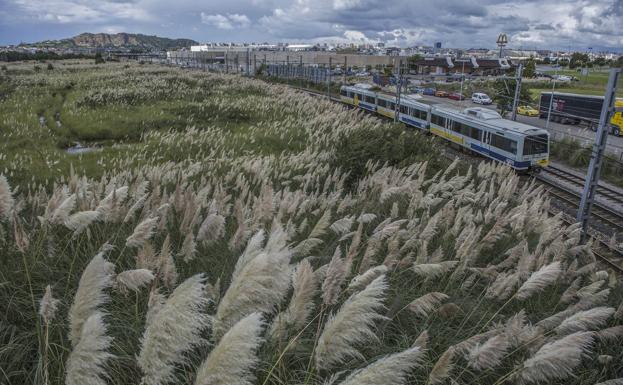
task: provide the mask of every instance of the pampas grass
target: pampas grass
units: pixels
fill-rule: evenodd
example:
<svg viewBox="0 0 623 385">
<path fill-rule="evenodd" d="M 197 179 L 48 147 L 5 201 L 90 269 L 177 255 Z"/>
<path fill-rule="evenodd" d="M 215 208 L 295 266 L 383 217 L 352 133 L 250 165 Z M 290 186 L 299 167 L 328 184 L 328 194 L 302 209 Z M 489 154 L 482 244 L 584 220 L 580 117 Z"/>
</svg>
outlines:
<svg viewBox="0 0 623 385">
<path fill-rule="evenodd" d="M 471 349 L 469 353 L 469 365 L 476 370 L 480 370 L 489 369 L 498 366 L 507 351 L 510 347 L 510 343 L 507 336 L 505 334 L 501 334 L 488 339 L 484 344 L 478 344 Z"/>
<path fill-rule="evenodd" d="M 524 362 L 521 368 L 514 376 L 522 383 L 549 382 L 557 380 L 563 380 L 573 375 L 573 370 L 580 365 L 581 361 L 590 352 L 593 342 L 594 334 L 591 332 L 576 332 L 560 339 L 546 344 L 537 351 L 534 355 Z"/>
<path fill-rule="evenodd" d="M 449 296 L 443 293 L 437 292 L 431 292 L 420 297 L 414 300 L 407 305 L 408 309 L 412 312 L 421 317 L 426 318 L 440 306 L 441 306 L 442 302 L 449 298 Z"/>
<path fill-rule="evenodd" d="M 542 291 L 547 287 L 554 283 L 558 278 L 562 271 L 561 263 L 557 261 L 545 266 L 532 274 L 523 284 L 516 293 L 516 298 L 520 300 L 524 300 Z"/>
<path fill-rule="evenodd" d="M 240 271 L 233 279 L 228 289 L 222 298 L 217 309 L 214 328 L 214 334 L 217 340 L 234 324 L 245 316 L 254 312 L 261 312 L 272 313 L 277 305 L 282 301 L 289 288 L 289 277 L 292 270 L 290 264 L 291 251 L 285 244 L 285 234 L 279 225 L 270 237 L 274 239 L 267 244 L 266 250 L 244 264 Z"/>
<path fill-rule="evenodd" d="M 437 361 L 433 367 L 429 375 L 428 382 L 432 385 L 441 383 L 447 379 L 454 367 L 453 358 L 454 360 L 455 350 L 453 346 L 450 346 L 441 356 Z"/>
<path fill-rule="evenodd" d="M 14 201 L 9 183 L 4 175 L 0 174 L 0 221 L 7 221 L 11 217 Z"/>
<path fill-rule="evenodd" d="M 316 365 L 319 370 L 329 369 L 344 362 L 350 358 L 364 359 L 362 355 L 355 346 L 367 342 L 379 341 L 373 330 L 376 321 L 384 319 L 377 311 L 383 308 L 384 293 L 388 288 L 384 274 L 374 280 L 362 291 L 354 294 L 346 300 L 337 313 L 331 315 L 326 322 L 318 341 L 315 353 L 315 359 Z"/>
<path fill-rule="evenodd" d="M 201 332 L 210 324 L 210 317 L 203 312 L 209 300 L 204 296 L 205 286 L 205 278 L 199 274 L 187 279 L 178 286 L 164 304 L 158 306 L 150 315 L 141 343 L 141 349 L 137 359 L 138 364 L 143 374 L 141 382 L 145 385 L 160 385 L 175 381 L 175 370 L 178 365 L 185 363 L 187 359 L 184 354 L 196 347 L 205 343 Z"/>
<path fill-rule="evenodd" d="M 339 247 L 336 249 L 328 266 L 322 286 L 322 297 L 324 305 L 334 305 L 337 301 L 338 297 L 341 292 L 341 287 L 348 273 L 348 265 L 346 261 L 341 258 L 341 251 Z"/>
<path fill-rule="evenodd" d="M 68 358 L 66 364 L 66 374 L 65 385 L 107 385 L 106 363 L 114 356 L 107 351 L 112 343 L 113 338 L 107 335 L 107 327 L 103 319 L 103 315 L 100 311 L 95 311 L 84 321 L 80 336 Z"/>
<path fill-rule="evenodd" d="M 69 338 L 74 347 L 78 344 L 82 335 L 82 326 L 91 315 L 103 304 L 109 299 L 106 289 L 112 286 L 113 282 L 114 267 L 113 264 L 105 260 L 103 253 L 98 253 L 86 267 L 81 277 L 73 302 L 69 311 L 69 321 L 70 327 L 69 334 Z"/>
<path fill-rule="evenodd" d="M 356 291 L 360 290 L 366 286 L 375 279 L 381 275 L 386 274 L 388 270 L 387 266 L 383 265 L 381 265 L 371 268 L 364 273 L 356 276 L 350 282 L 347 289 L 350 291 Z"/>
<path fill-rule="evenodd" d="M 371 364 L 364 368 L 354 372 L 341 382 L 340 385 L 400 385 L 406 383 L 408 372 L 421 364 L 422 358 L 422 351 L 420 347 L 416 346 L 407 350 L 384 357 Z"/>
<path fill-rule="evenodd" d="M 150 283 L 154 279 L 154 275 L 150 270 L 144 269 L 137 269 L 133 270 L 129 270 L 119 273 L 116 277 L 116 285 L 124 294 L 129 290 L 137 292 L 143 287 Z"/>
<path fill-rule="evenodd" d="M 58 308 L 59 300 L 54 298 L 52 294 L 52 290 L 50 285 L 47 285 L 46 287 L 44 296 L 40 299 L 39 314 L 45 323 L 48 324 L 55 316 Z"/>
<path fill-rule="evenodd" d="M 252 313 L 239 321 L 223 336 L 218 344 L 210 353 L 206 359 L 197 370 L 195 385 L 228 385 L 232 384 L 245 385 L 253 385 L 255 378 L 253 371 L 259 362 L 256 352 L 263 339 L 260 335 L 264 324 L 260 313 Z"/>
<path fill-rule="evenodd" d="M 567 318 L 555 329 L 555 332 L 560 335 L 570 334 L 575 332 L 591 330 L 599 328 L 606 324 L 607 320 L 614 314 L 615 309 L 610 307 L 597 307 L 592 309 L 578 312 Z"/>
<path fill-rule="evenodd" d="M 152 218 L 147 218 L 140 222 L 135 228 L 133 232 L 126 240 L 126 247 L 138 247 L 143 245 L 147 240 L 151 238 L 154 233 L 154 229 L 158 222 L 159 221 L 159 217 L 150 217 Z"/>
</svg>

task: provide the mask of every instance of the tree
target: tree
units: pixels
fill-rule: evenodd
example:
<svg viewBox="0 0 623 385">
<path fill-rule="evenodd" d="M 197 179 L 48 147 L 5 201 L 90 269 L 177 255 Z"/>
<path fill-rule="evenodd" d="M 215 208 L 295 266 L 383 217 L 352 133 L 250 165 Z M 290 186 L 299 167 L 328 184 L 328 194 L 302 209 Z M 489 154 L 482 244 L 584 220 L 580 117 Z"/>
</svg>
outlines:
<svg viewBox="0 0 623 385">
<path fill-rule="evenodd" d="M 523 72 L 522 76 L 528 78 L 532 78 L 535 76 L 536 72 L 536 63 L 534 59 L 535 58 L 530 58 L 526 63 Z"/>
<path fill-rule="evenodd" d="M 569 68 L 572 69 L 583 67 L 585 67 L 589 62 L 589 58 L 588 54 L 576 52 L 574 52 L 571 57 L 569 63 Z"/>
<path fill-rule="evenodd" d="M 99 52 L 98 51 L 95 55 L 95 64 L 100 64 L 105 63 L 104 59 L 102 58 L 102 54 Z"/>
<path fill-rule="evenodd" d="M 496 79 L 493 85 L 494 93 L 492 99 L 497 105 L 498 112 L 503 116 L 508 112 L 512 110 L 514 96 L 516 84 L 516 79 Z M 531 93 L 528 84 L 522 82 L 521 86 L 518 105 L 524 105 L 533 103 Z"/>
<path fill-rule="evenodd" d="M 417 69 L 417 65 L 416 63 L 423 58 L 422 56 L 418 54 L 414 54 L 407 59 L 408 67 L 410 69 Z"/>
<path fill-rule="evenodd" d="M 619 67 L 617 68 L 623 67 L 623 56 L 619 56 L 617 60 L 613 63 L 613 67 Z"/>
<path fill-rule="evenodd" d="M 602 67 L 606 65 L 606 59 L 603 57 L 597 57 L 593 62 L 594 65 L 600 67 Z"/>
<path fill-rule="evenodd" d="M 542 63 L 545 64 L 550 64 L 551 62 L 550 58 L 549 57 L 545 57 L 544 59 L 543 57 Z"/>
</svg>

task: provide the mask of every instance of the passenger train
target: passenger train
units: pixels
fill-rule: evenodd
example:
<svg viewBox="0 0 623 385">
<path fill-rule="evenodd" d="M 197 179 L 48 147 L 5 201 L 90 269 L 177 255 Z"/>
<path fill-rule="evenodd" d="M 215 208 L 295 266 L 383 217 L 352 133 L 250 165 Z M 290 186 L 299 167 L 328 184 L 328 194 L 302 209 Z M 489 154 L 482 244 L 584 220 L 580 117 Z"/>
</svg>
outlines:
<svg viewBox="0 0 623 385">
<path fill-rule="evenodd" d="M 406 124 L 429 132 L 470 151 L 507 164 L 517 170 L 537 170 L 549 164 L 549 133 L 543 129 L 505 119 L 495 111 L 481 107 L 472 107 L 459 111 L 447 108 L 428 105 L 408 96 L 401 97 L 400 106 L 396 109 L 396 96 L 373 91 L 369 85 L 357 85 L 353 86 L 342 86 L 340 90 L 340 100 L 347 104 L 394 119 L 397 112 L 398 120 Z"/>
</svg>

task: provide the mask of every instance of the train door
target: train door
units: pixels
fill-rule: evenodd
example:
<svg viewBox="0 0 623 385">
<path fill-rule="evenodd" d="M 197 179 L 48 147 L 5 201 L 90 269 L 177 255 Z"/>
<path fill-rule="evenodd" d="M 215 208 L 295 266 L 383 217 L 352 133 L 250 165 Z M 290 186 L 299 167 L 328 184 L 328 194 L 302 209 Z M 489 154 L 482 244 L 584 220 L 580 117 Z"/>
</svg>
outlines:
<svg viewBox="0 0 623 385">
<path fill-rule="evenodd" d="M 490 154 L 491 132 L 484 130 L 483 129 L 481 136 L 481 146 L 485 153 L 488 155 Z"/>
</svg>

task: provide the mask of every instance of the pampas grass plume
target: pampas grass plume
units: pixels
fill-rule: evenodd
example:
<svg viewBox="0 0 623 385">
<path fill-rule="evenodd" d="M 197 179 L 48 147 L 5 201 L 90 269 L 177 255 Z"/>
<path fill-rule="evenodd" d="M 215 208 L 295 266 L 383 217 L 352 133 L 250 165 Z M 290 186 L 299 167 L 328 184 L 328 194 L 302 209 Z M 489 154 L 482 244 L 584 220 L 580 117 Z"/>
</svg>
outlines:
<svg viewBox="0 0 623 385">
<path fill-rule="evenodd" d="M 116 284 L 119 289 L 124 293 L 130 290 L 137 292 L 143 287 L 150 283 L 154 278 L 153 274 L 150 270 L 144 269 L 135 269 L 121 272 L 116 277 Z"/>
<path fill-rule="evenodd" d="M 138 224 L 135 228 L 133 232 L 126 240 L 126 247 L 139 247 L 145 243 L 154 233 L 154 229 L 160 219 L 157 217 L 151 217 L 145 219 Z"/>
<path fill-rule="evenodd" d="M 383 275 L 374 280 L 362 291 L 354 294 L 346 300 L 338 312 L 329 317 L 319 338 L 315 354 L 316 365 L 318 369 L 328 369 L 346 361 L 350 358 L 363 359 L 361 353 L 357 350 L 356 345 L 366 342 L 379 340 L 373 330 L 375 321 L 385 319 L 377 311 L 383 308 L 384 294 L 388 287 L 384 274 Z"/>
<path fill-rule="evenodd" d="M 440 306 L 442 302 L 449 298 L 449 296 L 443 293 L 437 292 L 431 292 L 420 297 L 412 301 L 408 306 L 409 310 L 419 316 L 424 317 L 428 317 L 429 314 L 434 311 Z"/>
<path fill-rule="evenodd" d="M 81 277 L 73 302 L 69 311 L 69 323 L 70 325 L 69 338 L 74 348 L 80 340 L 82 334 L 81 330 L 83 325 L 86 321 L 96 310 L 100 306 L 109 300 L 105 290 L 113 284 L 113 278 L 114 268 L 113 264 L 105 260 L 103 253 L 98 253 L 86 267 Z"/>
<path fill-rule="evenodd" d="M 157 385 L 169 383 L 175 380 L 175 366 L 186 361 L 184 354 L 193 348 L 204 343 L 201 333 L 209 324 L 209 316 L 203 312 L 209 300 L 204 296 L 205 284 L 205 278 L 199 274 L 187 279 L 178 286 L 164 304 L 152 314 L 142 338 L 141 348 L 138 358 L 138 364 L 143 373 L 142 384 L 147 385 Z"/>
<path fill-rule="evenodd" d="M 97 310 L 84 322 L 79 340 L 75 345 L 66 363 L 66 374 L 65 385 L 107 385 L 105 369 L 106 362 L 114 356 L 107 352 L 114 338 L 107 336 L 107 327 L 103 319 L 103 314 Z"/>
<path fill-rule="evenodd" d="M 566 335 L 575 332 L 596 329 L 605 325 L 607 321 L 614 313 L 616 309 L 609 307 L 597 307 L 595 308 L 578 312 L 567 318 L 555 329 L 555 332 L 560 335 Z"/>
<path fill-rule="evenodd" d="M 422 348 L 415 346 L 404 351 L 386 356 L 363 368 L 349 375 L 340 385 L 400 385 L 406 383 L 407 374 L 415 367 L 420 365 L 422 358 Z"/>
<path fill-rule="evenodd" d="M 250 385 L 254 383 L 255 377 L 253 370 L 259 362 L 256 351 L 263 340 L 260 335 L 264 324 L 260 313 L 252 313 L 239 321 L 223 336 L 218 344 L 210 353 L 198 370 L 195 385 Z"/>
<path fill-rule="evenodd" d="M 51 286 L 47 284 L 46 288 L 45 293 L 40 302 L 39 310 L 39 314 L 43 320 L 46 324 L 53 320 L 54 318 L 60 301 L 54 298 L 52 294 Z"/>
<path fill-rule="evenodd" d="M 579 365 L 583 359 L 591 349 L 594 337 L 592 332 L 579 332 L 569 335 L 561 339 L 548 343 L 543 346 L 530 358 L 524 362 L 522 367 L 514 376 L 522 383 L 550 383 L 567 378 L 573 375 L 573 370 Z"/>
<path fill-rule="evenodd" d="M 562 271 L 561 262 L 557 261 L 545 266 L 532 274 L 523 284 L 516 293 L 516 297 L 520 300 L 524 300 L 539 292 L 543 291 L 547 287 L 555 282 L 558 278 Z"/>
</svg>

